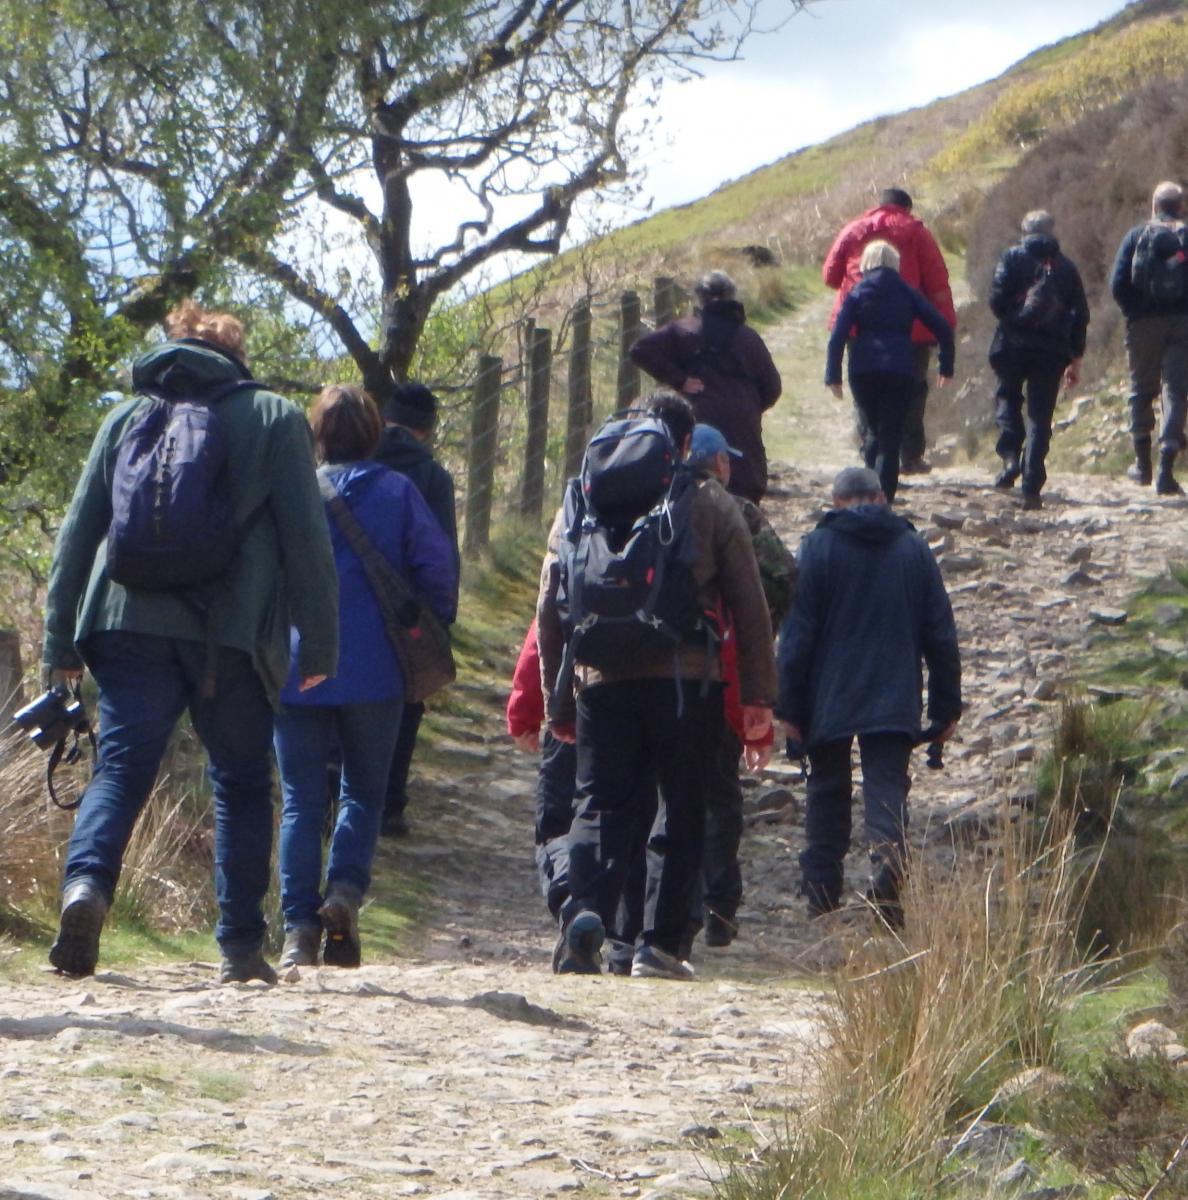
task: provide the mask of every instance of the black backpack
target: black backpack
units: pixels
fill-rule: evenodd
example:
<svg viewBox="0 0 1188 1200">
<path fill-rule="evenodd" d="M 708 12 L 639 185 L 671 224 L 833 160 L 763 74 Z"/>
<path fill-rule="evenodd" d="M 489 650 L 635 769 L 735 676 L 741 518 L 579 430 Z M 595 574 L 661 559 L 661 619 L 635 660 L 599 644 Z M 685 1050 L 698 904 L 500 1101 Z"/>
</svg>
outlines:
<svg viewBox="0 0 1188 1200">
<path fill-rule="evenodd" d="M 1014 322 L 1020 327 L 1040 333 L 1060 334 L 1066 329 L 1070 315 L 1056 271 L 1056 260 L 1050 256 L 1036 261 L 1033 278 L 1020 300 Z"/>
<path fill-rule="evenodd" d="M 112 514 L 107 541 L 107 575 L 115 582 L 133 589 L 152 591 L 180 590 L 213 583 L 228 571 L 238 547 L 241 533 L 234 520 L 228 474 L 226 438 L 216 411 L 217 403 L 235 390 L 260 387 L 252 380 L 239 380 L 198 397 L 146 393 L 147 406 L 119 443 L 112 481 Z"/>
<path fill-rule="evenodd" d="M 689 513 L 697 485 L 690 471 L 678 465 L 678 452 L 664 424 L 654 417 L 629 414 L 607 420 L 586 449 L 581 476 L 570 481 L 565 495 L 557 604 L 568 645 L 554 695 L 560 700 L 569 693 L 575 663 L 614 673 L 668 660 L 681 644 L 706 642 L 708 656 L 716 642 L 713 614 L 702 613 L 692 566 L 696 554 Z"/>
<path fill-rule="evenodd" d="M 1143 230 L 1136 243 L 1131 266 L 1131 282 L 1144 296 L 1158 304 L 1175 303 L 1188 295 L 1188 267 L 1182 233 L 1162 222 L 1151 222 Z"/>
</svg>

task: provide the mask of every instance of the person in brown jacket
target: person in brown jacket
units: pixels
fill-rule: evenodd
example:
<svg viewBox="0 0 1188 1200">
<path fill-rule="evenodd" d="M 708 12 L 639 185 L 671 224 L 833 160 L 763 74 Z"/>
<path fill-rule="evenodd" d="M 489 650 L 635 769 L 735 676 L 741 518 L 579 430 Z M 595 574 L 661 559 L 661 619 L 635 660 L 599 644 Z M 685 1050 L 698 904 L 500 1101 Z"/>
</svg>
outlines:
<svg viewBox="0 0 1188 1200">
<path fill-rule="evenodd" d="M 767 459 L 762 437 L 762 416 L 781 395 L 783 381 L 761 336 L 745 324 L 745 311 L 733 281 L 725 272 L 714 270 L 705 275 L 694 288 L 699 305 L 694 315 L 683 317 L 639 338 L 629 350 L 633 362 L 654 379 L 689 398 L 697 421 L 715 426 L 743 456 L 733 465 L 729 490 L 758 504 L 767 489 Z"/>
<path fill-rule="evenodd" d="M 577 800 L 569 838 L 569 897 L 562 910 L 562 932 L 554 957 L 554 970 L 564 973 L 600 974 L 600 948 L 609 930 L 612 937 L 636 820 L 632 807 L 635 782 L 646 769 L 655 772 L 662 813 L 651 840 L 644 928 L 636 943 L 631 974 L 689 980 L 694 971 L 683 959 L 696 928 L 690 928 L 691 901 L 701 868 L 707 793 L 724 726 L 722 676 L 718 653 L 704 643 L 680 645 L 615 673 L 579 668 L 576 698 L 554 694 L 565 646 L 557 598 L 560 571 L 556 553 L 565 534 L 559 515 L 550 535 L 537 611 L 543 685 L 554 737 L 577 742 Z M 737 506 L 715 478 L 697 479 L 690 507 L 690 525 L 696 552 L 691 565 L 701 611 L 717 612 L 721 603 L 732 618 L 736 637 L 745 741 L 761 741 L 769 727 L 776 681 L 770 620 L 748 528 Z M 665 424 L 683 459 L 688 454 L 695 417 L 687 400 L 663 391 L 649 398 L 648 409 Z"/>
</svg>

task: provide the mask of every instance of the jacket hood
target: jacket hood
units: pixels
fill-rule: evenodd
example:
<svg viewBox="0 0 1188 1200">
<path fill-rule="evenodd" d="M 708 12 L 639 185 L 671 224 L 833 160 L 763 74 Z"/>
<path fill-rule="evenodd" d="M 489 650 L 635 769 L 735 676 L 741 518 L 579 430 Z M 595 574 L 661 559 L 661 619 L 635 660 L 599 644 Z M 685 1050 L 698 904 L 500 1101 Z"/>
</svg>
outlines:
<svg viewBox="0 0 1188 1200">
<path fill-rule="evenodd" d="M 348 501 L 359 499 L 388 468 L 374 461 L 365 460 L 357 462 L 329 464 L 319 468 L 332 479 L 340 495 Z"/>
<path fill-rule="evenodd" d="M 817 528 L 827 528 L 834 532 L 863 542 L 875 544 L 886 544 L 915 529 L 906 518 L 895 515 L 886 505 L 873 503 L 831 510 L 822 519 Z"/>
<path fill-rule="evenodd" d="M 1021 242 L 1022 247 L 1033 257 L 1043 259 L 1056 256 L 1060 251 L 1059 241 L 1051 234 L 1031 234 L 1024 237 Z"/>
<path fill-rule="evenodd" d="M 384 428 L 376 455 L 386 465 L 399 472 L 407 472 L 424 462 L 434 460 L 431 451 L 413 435 L 399 426 L 389 425 Z"/>
<path fill-rule="evenodd" d="M 212 345 L 189 339 L 161 343 L 139 358 L 133 365 L 132 378 L 134 390 L 141 391 L 147 389 L 170 395 L 193 395 L 252 378 L 245 365 Z"/>
<path fill-rule="evenodd" d="M 888 234 L 902 235 L 906 231 L 921 224 L 920 220 L 902 207 L 895 205 L 882 205 L 869 210 L 860 218 L 862 238 L 863 243 Z M 893 237 L 887 238 L 893 242 Z"/>
<path fill-rule="evenodd" d="M 699 310 L 703 318 L 717 319 L 741 324 L 745 323 L 745 309 L 741 302 L 733 299 L 727 300 L 720 299 L 706 302 Z"/>
</svg>

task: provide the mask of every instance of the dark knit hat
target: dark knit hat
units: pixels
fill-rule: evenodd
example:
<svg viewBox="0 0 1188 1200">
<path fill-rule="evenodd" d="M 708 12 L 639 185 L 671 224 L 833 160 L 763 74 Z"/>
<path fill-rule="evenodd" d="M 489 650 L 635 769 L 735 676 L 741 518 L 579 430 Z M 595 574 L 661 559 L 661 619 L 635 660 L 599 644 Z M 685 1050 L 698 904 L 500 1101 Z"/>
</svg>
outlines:
<svg viewBox="0 0 1188 1200">
<path fill-rule="evenodd" d="M 902 207 L 910 211 L 913 203 L 909 193 L 899 187 L 889 187 L 880 192 L 879 201 L 880 206 L 891 205 Z"/>
<path fill-rule="evenodd" d="M 436 423 L 438 402 L 436 397 L 423 383 L 409 382 L 398 386 L 391 394 L 384 405 L 385 420 L 419 431 L 431 430 Z"/>
</svg>

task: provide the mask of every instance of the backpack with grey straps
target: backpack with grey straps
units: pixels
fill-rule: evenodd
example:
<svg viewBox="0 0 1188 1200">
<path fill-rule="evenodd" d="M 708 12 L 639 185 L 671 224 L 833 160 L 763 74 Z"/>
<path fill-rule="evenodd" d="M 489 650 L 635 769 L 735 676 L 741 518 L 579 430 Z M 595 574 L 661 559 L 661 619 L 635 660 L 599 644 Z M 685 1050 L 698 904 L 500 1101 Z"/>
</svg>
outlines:
<svg viewBox="0 0 1188 1200">
<path fill-rule="evenodd" d="M 1137 239 L 1131 265 L 1131 281 L 1134 287 L 1148 299 L 1158 304 L 1171 304 L 1188 297 L 1188 255 L 1185 244 L 1185 226 L 1172 226 L 1158 220 L 1146 225 Z"/>
</svg>

